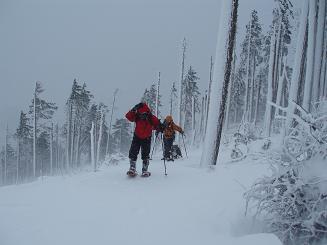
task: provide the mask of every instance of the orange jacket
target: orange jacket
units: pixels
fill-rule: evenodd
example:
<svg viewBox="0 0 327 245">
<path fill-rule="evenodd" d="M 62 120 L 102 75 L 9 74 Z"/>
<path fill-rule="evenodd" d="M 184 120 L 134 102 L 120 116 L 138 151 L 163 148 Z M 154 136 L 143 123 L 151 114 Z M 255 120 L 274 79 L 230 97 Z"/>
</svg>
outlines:
<svg viewBox="0 0 327 245">
<path fill-rule="evenodd" d="M 183 132 L 182 128 L 174 123 L 173 121 L 168 122 L 165 120 L 163 124 L 164 124 L 164 129 L 163 134 L 165 138 L 172 138 L 174 135 L 176 130 L 177 131 L 181 133 Z"/>
</svg>

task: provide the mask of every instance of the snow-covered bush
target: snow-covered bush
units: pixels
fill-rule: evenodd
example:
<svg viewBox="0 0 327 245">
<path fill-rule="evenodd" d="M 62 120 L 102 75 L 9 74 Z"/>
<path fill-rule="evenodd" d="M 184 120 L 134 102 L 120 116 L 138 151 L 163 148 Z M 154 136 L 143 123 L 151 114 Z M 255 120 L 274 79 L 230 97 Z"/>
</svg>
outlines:
<svg viewBox="0 0 327 245">
<path fill-rule="evenodd" d="M 295 162 L 301 162 L 312 159 L 316 157 L 326 159 L 327 157 L 327 102 L 321 102 L 316 104 L 315 109 L 311 114 L 307 112 L 297 105 L 297 108 L 299 112 L 299 115 L 294 115 L 295 123 L 294 121 L 295 126 L 294 126 L 289 134 L 284 139 L 284 145 L 285 153 Z"/>
<path fill-rule="evenodd" d="M 312 169 L 318 164 L 325 161 L 327 154 L 327 109 L 319 104 L 313 113 L 308 113 L 298 106 L 296 115 L 294 115 L 294 122 L 293 127 L 289 134 L 284 138 L 284 154 L 279 161 L 271 159 L 271 161 L 274 171 L 271 177 L 266 177 L 258 180 L 245 195 L 248 212 L 254 207 L 255 213 L 255 217 L 260 217 L 267 223 L 268 231 L 274 233 L 282 240 L 284 244 L 296 245 L 321 244 L 327 243 L 327 177 L 323 174 L 327 171 L 327 167 L 324 163 L 319 167 L 317 172 L 311 174 L 308 170 Z"/>
<path fill-rule="evenodd" d="M 242 135 L 246 138 L 247 142 L 256 140 L 260 138 L 261 138 L 262 130 L 253 123 L 247 122 L 242 122 L 239 128 L 238 133 Z"/>
<path fill-rule="evenodd" d="M 321 192 L 323 180 L 317 178 L 308 180 L 301 178 L 297 170 L 291 169 L 283 174 L 261 179 L 256 182 L 249 191 L 245 193 L 248 209 L 250 204 L 254 205 L 256 212 L 255 217 L 261 217 L 268 223 L 269 231 L 274 233 L 286 244 L 298 245 L 305 244 L 314 244 L 327 239 L 327 192 Z"/>
<path fill-rule="evenodd" d="M 230 156 L 233 161 L 238 161 L 244 159 L 247 155 L 249 151 L 248 144 L 251 142 L 256 140 L 260 138 L 261 132 L 253 123 L 242 122 L 239 127 L 236 133 L 234 133 L 231 139 L 232 143 L 233 141 L 233 146 L 232 151 Z"/>
</svg>

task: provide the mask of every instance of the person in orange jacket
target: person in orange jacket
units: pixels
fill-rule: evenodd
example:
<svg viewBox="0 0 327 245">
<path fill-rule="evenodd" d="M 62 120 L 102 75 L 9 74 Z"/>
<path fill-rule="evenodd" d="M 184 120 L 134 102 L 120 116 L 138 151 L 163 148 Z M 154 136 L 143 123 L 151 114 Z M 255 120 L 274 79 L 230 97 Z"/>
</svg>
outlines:
<svg viewBox="0 0 327 245">
<path fill-rule="evenodd" d="M 175 133 L 176 131 L 182 134 L 184 134 L 184 132 L 182 128 L 174 123 L 173 119 L 171 115 L 167 115 L 162 125 L 162 132 L 163 136 L 164 148 L 163 155 L 165 160 L 169 161 L 173 161 L 172 153 L 171 151 L 172 147 L 175 137 Z"/>
</svg>

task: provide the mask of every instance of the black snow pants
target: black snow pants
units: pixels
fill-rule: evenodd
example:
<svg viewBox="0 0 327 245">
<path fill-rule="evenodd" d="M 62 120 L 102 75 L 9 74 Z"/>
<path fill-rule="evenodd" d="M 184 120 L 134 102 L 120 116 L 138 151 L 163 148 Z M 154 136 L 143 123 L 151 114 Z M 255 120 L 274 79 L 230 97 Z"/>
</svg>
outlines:
<svg viewBox="0 0 327 245">
<path fill-rule="evenodd" d="M 167 158 L 172 158 L 171 151 L 174 140 L 174 137 L 168 138 L 163 137 L 164 147 L 164 158 L 169 159 Z"/>
<path fill-rule="evenodd" d="M 129 157 L 132 161 L 136 161 L 141 147 L 141 157 L 143 161 L 148 161 L 150 157 L 149 157 L 151 149 L 151 136 L 145 139 L 141 139 L 134 134 L 134 135 L 129 152 Z"/>
</svg>

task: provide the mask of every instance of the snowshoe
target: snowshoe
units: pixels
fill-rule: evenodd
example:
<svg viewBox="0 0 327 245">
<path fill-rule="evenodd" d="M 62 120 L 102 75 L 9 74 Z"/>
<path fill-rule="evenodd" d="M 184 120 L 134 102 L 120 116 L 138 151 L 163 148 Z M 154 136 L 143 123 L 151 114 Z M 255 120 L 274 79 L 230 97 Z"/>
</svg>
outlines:
<svg viewBox="0 0 327 245">
<path fill-rule="evenodd" d="M 142 177 L 150 177 L 151 176 L 151 172 L 146 171 L 142 172 L 141 178 Z"/>
<path fill-rule="evenodd" d="M 130 177 L 134 177 L 137 176 L 137 173 L 135 169 L 129 169 L 126 174 Z"/>
</svg>

